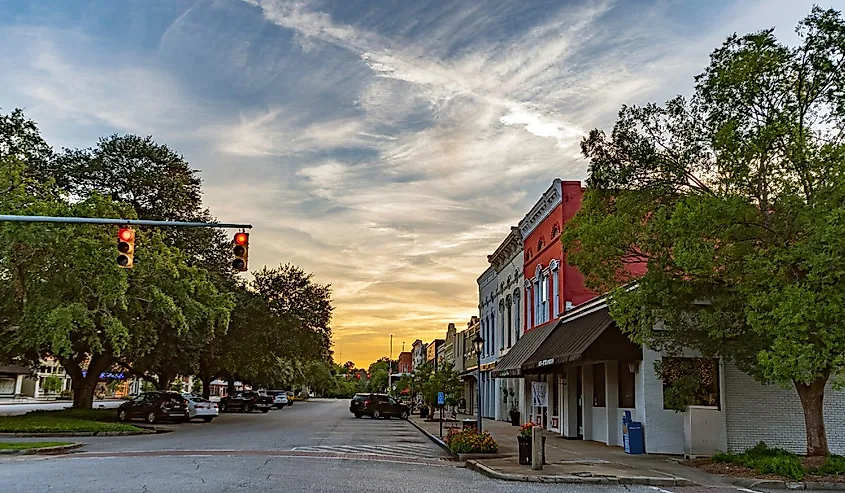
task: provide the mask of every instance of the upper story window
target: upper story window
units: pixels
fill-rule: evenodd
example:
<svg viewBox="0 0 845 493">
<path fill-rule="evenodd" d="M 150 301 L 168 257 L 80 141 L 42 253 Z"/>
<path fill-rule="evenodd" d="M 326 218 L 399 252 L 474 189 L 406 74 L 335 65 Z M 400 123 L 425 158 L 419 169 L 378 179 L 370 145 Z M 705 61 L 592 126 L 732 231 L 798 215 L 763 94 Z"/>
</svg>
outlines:
<svg viewBox="0 0 845 493">
<path fill-rule="evenodd" d="M 544 238 L 541 237 L 538 241 L 537 247 L 538 251 L 542 250 L 545 245 L 545 241 Z"/>
<path fill-rule="evenodd" d="M 527 251 L 527 258 L 529 259 L 533 257 L 533 253 L 531 249 L 529 248 Z"/>
<path fill-rule="evenodd" d="M 553 238 L 558 236 L 560 233 L 560 227 L 557 223 L 553 225 L 551 235 Z"/>
</svg>

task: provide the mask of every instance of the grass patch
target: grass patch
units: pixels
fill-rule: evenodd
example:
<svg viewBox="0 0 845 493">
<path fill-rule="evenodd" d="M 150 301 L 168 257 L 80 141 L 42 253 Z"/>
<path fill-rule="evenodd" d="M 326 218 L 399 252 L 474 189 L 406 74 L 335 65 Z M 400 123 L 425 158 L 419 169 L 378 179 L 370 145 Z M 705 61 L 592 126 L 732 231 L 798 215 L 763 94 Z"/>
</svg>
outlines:
<svg viewBox="0 0 845 493">
<path fill-rule="evenodd" d="M 0 416 L 0 432 L 7 433 L 58 433 L 142 431 L 138 427 L 128 424 L 117 422 L 116 410 L 92 409 L 68 409 L 53 411 L 34 411 L 21 416 Z"/>
<path fill-rule="evenodd" d="M 44 442 L 0 442 L 0 450 L 23 450 L 35 448 L 52 447 L 68 445 L 73 444 L 70 442 L 59 442 L 48 441 Z"/>
<path fill-rule="evenodd" d="M 742 453 L 737 454 L 729 453 L 719 453 L 713 456 L 712 463 L 721 464 L 731 464 L 751 469 L 762 475 L 775 475 L 798 481 L 803 480 L 806 476 L 823 477 L 845 477 L 845 457 L 835 455 L 831 455 L 825 458 L 802 458 L 795 454 L 782 449 L 768 447 L 763 441 Z"/>
</svg>

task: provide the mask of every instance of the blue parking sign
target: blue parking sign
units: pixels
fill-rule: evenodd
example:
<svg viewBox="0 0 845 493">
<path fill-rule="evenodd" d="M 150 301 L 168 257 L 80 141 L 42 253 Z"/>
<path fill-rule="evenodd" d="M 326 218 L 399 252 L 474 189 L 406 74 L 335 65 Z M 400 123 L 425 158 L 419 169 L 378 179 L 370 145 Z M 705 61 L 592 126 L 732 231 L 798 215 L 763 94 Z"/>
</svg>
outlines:
<svg viewBox="0 0 845 493">
<path fill-rule="evenodd" d="M 437 399 L 437 403 L 438 405 L 442 405 L 445 404 L 445 396 L 444 392 L 438 392 Z"/>
</svg>

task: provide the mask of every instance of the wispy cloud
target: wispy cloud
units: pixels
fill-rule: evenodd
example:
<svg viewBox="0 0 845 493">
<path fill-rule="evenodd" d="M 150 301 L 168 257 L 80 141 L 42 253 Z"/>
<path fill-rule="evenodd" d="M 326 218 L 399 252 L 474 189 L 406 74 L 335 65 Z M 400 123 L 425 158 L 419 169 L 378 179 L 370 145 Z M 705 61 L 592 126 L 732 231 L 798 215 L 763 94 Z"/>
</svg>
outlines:
<svg viewBox="0 0 845 493">
<path fill-rule="evenodd" d="M 160 7 L 144 3 L 124 13 L 103 0 L 87 14 L 108 16 L 82 24 L 72 6 L 45 19 L 40 12 L 4 16 L 17 24 L 0 24 L 0 35 L 11 47 L 0 60 L 0 107 L 24 106 L 45 128 L 48 138 L 63 145 L 91 146 L 96 136 L 113 131 L 151 134 L 181 151 L 203 173 L 206 203 L 218 217 L 244 219 L 254 223 L 252 266 L 292 261 L 315 273 L 319 281 L 333 283 L 337 306 L 335 328 L 342 357 L 363 364 L 385 353 L 388 332 L 405 342 L 441 335 L 448 322 L 462 323 L 477 310 L 476 278 L 487 267 L 486 258 L 554 177 L 584 179 L 587 165 L 578 153 L 578 142 L 591 127 L 611 125 L 620 104 L 666 99 L 691 88 L 691 77 L 707 64 L 707 54 L 729 34 L 777 25 L 787 38 L 795 22 L 810 9 L 811 2 L 784 0 L 712 3 L 591 1 L 399 2 L 390 10 L 368 1 L 186 0 Z"/>
</svg>

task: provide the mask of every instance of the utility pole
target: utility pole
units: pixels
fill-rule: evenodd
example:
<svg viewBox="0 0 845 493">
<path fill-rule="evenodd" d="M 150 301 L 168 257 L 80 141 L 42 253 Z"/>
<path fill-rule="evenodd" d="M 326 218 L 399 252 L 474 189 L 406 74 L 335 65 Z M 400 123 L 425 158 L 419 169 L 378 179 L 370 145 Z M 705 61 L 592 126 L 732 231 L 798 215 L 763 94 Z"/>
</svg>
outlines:
<svg viewBox="0 0 845 493">
<path fill-rule="evenodd" d="M 389 393 L 392 389 L 392 352 L 393 334 L 390 334 L 390 354 L 389 358 L 388 381 L 388 391 Z"/>
</svg>

